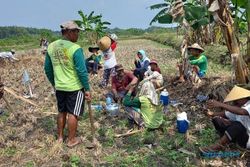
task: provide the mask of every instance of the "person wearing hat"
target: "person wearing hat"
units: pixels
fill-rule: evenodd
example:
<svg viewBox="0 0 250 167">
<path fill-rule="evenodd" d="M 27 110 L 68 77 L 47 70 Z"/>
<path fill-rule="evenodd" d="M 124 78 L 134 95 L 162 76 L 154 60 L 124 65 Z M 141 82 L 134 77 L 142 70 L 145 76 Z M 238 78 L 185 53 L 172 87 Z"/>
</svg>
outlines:
<svg viewBox="0 0 250 167">
<path fill-rule="evenodd" d="M 12 61 L 16 61 L 20 60 L 16 58 L 15 55 L 15 50 L 12 49 L 8 52 L 0 52 L 0 58 L 6 59 L 4 58 L 9 59 L 7 60 L 14 62 Z"/>
<path fill-rule="evenodd" d="M 206 56 L 203 54 L 204 50 L 203 48 L 196 43 L 188 47 L 188 50 L 192 56 L 189 57 L 189 61 L 192 66 L 193 64 L 193 69 L 200 78 L 204 77 L 207 71 L 207 67 L 208 65 Z"/>
<path fill-rule="evenodd" d="M 161 71 L 156 60 L 151 60 L 150 62 L 150 66 L 149 70 L 145 72 L 145 76 L 143 80 L 139 83 L 141 84 L 147 81 L 151 81 L 154 85 L 154 86 L 156 89 L 162 87 L 163 85 L 163 77 L 161 73 Z"/>
<path fill-rule="evenodd" d="M 136 58 L 134 62 L 136 69 L 134 71 L 134 75 L 138 77 L 140 81 L 142 81 L 144 77 L 144 74 L 149 68 L 150 59 L 147 56 L 145 51 L 143 50 L 139 50 L 137 53 L 137 54 Z M 139 58 L 139 60 L 136 59 Z"/>
<path fill-rule="evenodd" d="M 115 68 L 114 68 L 117 64 L 116 58 L 114 50 L 116 49 L 117 43 L 117 42 L 108 35 L 101 38 L 97 43 L 97 44 L 102 52 L 103 52 L 104 68 L 103 78 L 100 84 L 98 85 L 102 88 L 108 87 L 107 86 L 109 82 L 110 76 L 114 74 L 114 72 Z"/>
<path fill-rule="evenodd" d="M 58 108 L 57 126 L 58 140 L 59 142 L 63 142 L 63 134 L 67 117 L 68 133 L 67 146 L 71 148 L 72 147 L 80 143 L 81 143 L 81 139 L 76 136 L 78 121 L 79 116 L 84 112 L 84 103 L 85 99 L 90 102 L 91 98 L 90 89 L 88 78 L 88 73 L 85 64 L 83 49 L 76 43 L 78 39 L 79 35 L 79 31 L 82 30 L 74 21 L 68 21 L 60 25 L 63 38 L 53 42 L 48 46 L 48 50 L 46 54 L 44 69 L 47 77 L 50 82 L 56 91 L 56 95 Z"/>
<path fill-rule="evenodd" d="M 119 64 L 115 66 L 115 69 L 116 75 L 112 77 L 112 96 L 113 98 L 116 102 L 121 101 L 126 94 L 130 88 L 131 86 L 136 85 L 138 81 L 137 77 L 134 76 L 132 72 L 125 70 L 121 64 Z"/>
<path fill-rule="evenodd" d="M 198 78 L 202 78 L 206 75 L 207 71 L 208 61 L 207 63 L 207 58 L 203 52 L 204 52 L 204 50 L 199 44 L 195 43 L 194 44 L 188 47 L 188 50 L 191 55 L 188 59 L 189 59 L 189 62 L 192 66 L 192 72 L 191 69 L 188 73 L 193 75 L 190 75 L 191 79 L 191 81 L 195 82 L 197 80 L 196 76 L 198 76 Z M 189 76 L 184 76 L 183 69 L 182 65 L 180 64 L 178 65 L 179 69 L 180 75 L 179 81 L 182 82 L 186 81 L 185 80 L 184 78 Z"/>
<path fill-rule="evenodd" d="M 101 65 L 100 62 L 101 64 L 102 55 L 98 54 L 99 48 L 98 46 L 92 46 L 94 47 L 89 47 L 88 49 L 90 53 L 91 51 L 92 55 L 88 58 L 86 59 L 86 63 L 89 74 L 91 71 L 93 74 L 97 74 L 98 68 L 99 67 L 100 69 Z"/>
<path fill-rule="evenodd" d="M 226 110 L 222 112 L 214 112 L 208 111 L 207 114 L 208 116 L 212 117 L 212 121 L 221 138 L 216 144 L 208 147 L 201 147 L 200 149 L 201 153 L 213 152 L 220 151 L 231 142 L 237 143 L 240 146 L 244 148 L 250 148 L 250 136 L 249 138 L 250 132 L 250 91 L 242 87 L 234 86 L 230 93 L 225 97 L 224 103 L 214 100 L 210 100 L 207 105 L 208 109 L 219 108 Z M 232 102 L 232 105 L 228 104 L 228 102 Z"/>
</svg>

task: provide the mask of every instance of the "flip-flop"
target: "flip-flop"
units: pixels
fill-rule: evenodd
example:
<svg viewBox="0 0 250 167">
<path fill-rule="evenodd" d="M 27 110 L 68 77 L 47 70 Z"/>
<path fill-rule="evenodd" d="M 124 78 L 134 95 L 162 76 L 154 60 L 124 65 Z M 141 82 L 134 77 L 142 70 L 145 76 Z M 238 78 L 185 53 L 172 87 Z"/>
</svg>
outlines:
<svg viewBox="0 0 250 167">
<path fill-rule="evenodd" d="M 211 147 L 199 147 L 199 150 L 202 156 L 206 156 L 211 154 L 212 153 L 220 152 L 221 150 L 212 149 Z M 221 145 L 220 146 L 222 149 L 222 151 L 225 147 Z"/>
<path fill-rule="evenodd" d="M 76 137 L 76 142 L 72 144 L 67 144 L 67 147 L 72 148 L 76 146 L 77 145 L 82 143 L 82 141 L 80 137 Z"/>
</svg>

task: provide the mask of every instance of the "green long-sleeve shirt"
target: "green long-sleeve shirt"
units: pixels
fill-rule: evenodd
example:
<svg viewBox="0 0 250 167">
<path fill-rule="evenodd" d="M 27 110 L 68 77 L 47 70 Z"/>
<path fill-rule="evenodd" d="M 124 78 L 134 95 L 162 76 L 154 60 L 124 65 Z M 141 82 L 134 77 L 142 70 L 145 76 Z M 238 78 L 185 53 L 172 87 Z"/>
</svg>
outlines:
<svg viewBox="0 0 250 167">
<path fill-rule="evenodd" d="M 93 54 L 88 58 L 85 60 L 88 61 L 92 60 L 99 64 L 101 63 L 102 55 L 97 55 Z"/>
<path fill-rule="evenodd" d="M 161 125 L 163 121 L 163 117 L 162 110 L 161 106 L 157 106 L 152 104 L 149 99 L 145 96 L 142 96 L 138 98 L 136 97 L 132 98 L 130 93 L 128 93 L 124 98 L 123 102 L 124 106 L 128 107 L 132 107 L 136 109 L 140 109 L 140 112 L 147 128 L 153 129 L 157 128 Z"/>
<path fill-rule="evenodd" d="M 206 56 L 203 54 L 201 54 L 198 58 L 194 56 L 189 57 L 190 63 L 192 65 L 197 65 L 200 69 L 200 71 L 206 73 L 208 64 Z"/>
<path fill-rule="evenodd" d="M 83 86 L 86 92 L 90 90 L 90 87 L 88 81 L 88 74 L 85 63 L 84 59 L 84 55 L 82 49 L 80 48 L 76 50 L 73 56 L 73 60 L 77 74 L 81 83 Z M 53 67 L 50 56 L 49 57 L 48 52 L 46 55 L 44 69 L 47 77 L 50 82 L 54 87 L 55 85 L 54 76 L 54 72 Z"/>
<path fill-rule="evenodd" d="M 123 105 L 128 107 L 132 107 L 139 108 L 141 107 L 141 104 L 139 98 L 136 97 L 132 98 L 131 93 L 127 93 L 123 100 Z"/>
</svg>

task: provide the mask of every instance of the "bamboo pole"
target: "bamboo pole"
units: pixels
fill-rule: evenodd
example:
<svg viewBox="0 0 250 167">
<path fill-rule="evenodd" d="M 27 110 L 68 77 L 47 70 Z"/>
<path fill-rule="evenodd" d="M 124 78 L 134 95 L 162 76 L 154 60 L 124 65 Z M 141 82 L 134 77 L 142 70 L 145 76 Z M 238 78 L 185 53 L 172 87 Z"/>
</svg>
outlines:
<svg viewBox="0 0 250 167">
<path fill-rule="evenodd" d="M 91 135 L 92 139 L 92 143 L 94 143 L 95 133 L 94 120 L 92 111 L 91 106 L 91 102 L 89 101 L 87 102 L 88 104 L 89 116 L 91 128 L 91 133 L 92 137 Z"/>
<path fill-rule="evenodd" d="M 34 106 L 38 107 L 38 105 L 34 102 L 30 100 L 26 99 L 21 96 L 18 95 L 12 90 L 10 88 L 4 87 L 4 90 L 12 95 L 16 98 L 21 100 Z"/>
<path fill-rule="evenodd" d="M 143 129 L 139 129 L 141 130 L 137 130 L 130 132 L 129 132 L 122 134 L 116 134 L 114 137 L 118 138 L 121 137 L 129 136 L 134 134 L 139 133 L 145 130 Z"/>
</svg>

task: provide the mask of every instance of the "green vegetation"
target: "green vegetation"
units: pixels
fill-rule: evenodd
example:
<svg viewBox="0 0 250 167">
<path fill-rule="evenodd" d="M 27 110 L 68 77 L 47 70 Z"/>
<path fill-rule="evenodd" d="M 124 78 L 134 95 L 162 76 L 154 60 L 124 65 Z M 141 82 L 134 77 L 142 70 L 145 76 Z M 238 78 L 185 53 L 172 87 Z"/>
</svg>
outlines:
<svg viewBox="0 0 250 167">
<path fill-rule="evenodd" d="M 86 36 L 89 41 L 89 43 L 94 44 L 96 43 L 98 39 L 102 37 L 106 34 L 105 30 L 109 27 L 106 26 L 112 24 L 110 23 L 102 20 L 102 15 L 94 15 L 94 11 L 93 11 L 88 15 L 84 14 L 83 11 L 79 10 L 78 13 L 81 17 L 81 20 L 75 20 L 75 21 L 78 25 L 84 29 Z"/>
<path fill-rule="evenodd" d="M 59 33 L 46 29 L 28 28 L 24 27 L 17 27 L 13 26 L 11 27 L 0 27 L 0 51 L 8 51 L 12 49 L 18 50 L 22 50 L 38 48 L 40 44 L 40 40 L 41 38 L 45 38 L 50 42 L 55 40 L 58 39 L 59 35 Z"/>
</svg>

